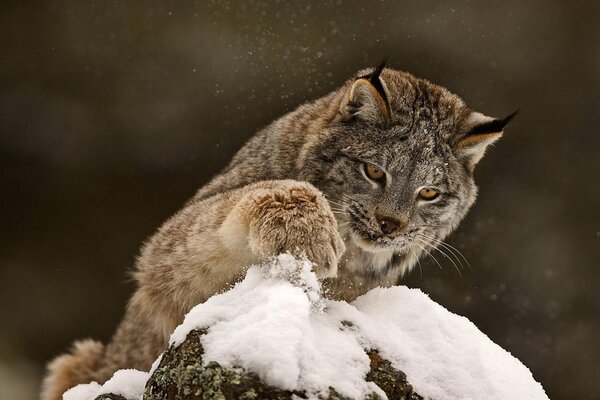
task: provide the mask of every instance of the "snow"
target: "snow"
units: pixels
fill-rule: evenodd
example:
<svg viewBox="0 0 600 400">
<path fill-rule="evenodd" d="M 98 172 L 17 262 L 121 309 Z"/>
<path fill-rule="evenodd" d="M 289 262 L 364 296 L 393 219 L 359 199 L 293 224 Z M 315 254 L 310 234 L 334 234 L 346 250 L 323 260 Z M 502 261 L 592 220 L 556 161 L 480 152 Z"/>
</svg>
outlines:
<svg viewBox="0 0 600 400">
<path fill-rule="evenodd" d="M 360 398 L 374 389 L 372 384 L 364 383 L 364 377 L 369 369 L 369 359 L 352 333 L 340 331 L 340 325 L 323 312 L 324 303 L 320 296 L 318 283 L 308 261 L 298 261 L 289 255 L 281 255 L 268 266 L 251 268 L 243 281 L 227 292 L 213 297 L 190 311 L 183 324 L 176 329 L 171 337 L 171 344 L 180 344 L 190 330 L 203 327 L 211 327 L 202 339 L 205 361 L 214 360 L 226 367 L 241 367 L 255 372 L 266 382 L 281 388 L 291 390 L 302 389 L 315 393 L 326 390 L 335 381 L 338 392 L 354 398 Z"/>
<path fill-rule="evenodd" d="M 192 309 L 170 338 L 170 344 L 180 345 L 192 329 L 207 328 L 207 333 L 201 337 L 204 350 L 203 362 L 217 361 L 224 367 L 249 370 L 259 375 L 266 383 L 285 389 L 306 391 L 310 399 L 317 399 L 332 386 L 343 396 L 359 399 L 374 391 L 385 399 L 385 394 L 374 383 L 364 381 L 369 368 L 369 359 L 364 349 L 375 349 L 396 368 L 404 372 L 417 393 L 427 398 L 439 400 L 467 400 L 548 399 L 542 387 L 520 361 L 494 343 L 469 320 L 448 311 L 419 290 L 404 287 L 376 288 L 349 304 L 324 298 L 310 262 L 284 254 L 261 266 L 251 267 L 243 280 L 228 291 L 214 296 Z M 90 400 L 101 394 L 111 392 L 132 400 L 140 400 L 149 374 L 134 370 L 121 370 L 102 386 L 94 382 L 77 386 L 64 394 L 63 400 Z M 156 370 L 160 356 L 151 369 Z"/>
<path fill-rule="evenodd" d="M 149 375 L 148 373 L 139 371 L 134 369 L 116 371 L 114 375 L 104 385 L 100 385 L 96 382 L 92 382 L 88 384 L 80 384 L 70 389 L 63 394 L 63 400 L 94 400 L 98 395 L 111 393 L 120 395 L 129 400 L 141 400 L 143 395 L 145 385 Z"/>
<path fill-rule="evenodd" d="M 400 287 L 378 288 L 357 299 L 350 307 L 342 303 L 332 304 L 330 314 L 353 322 L 366 342 L 379 349 L 381 355 L 392 362 L 393 366 L 405 372 L 408 380 L 415 388 L 418 393 L 428 398 L 439 399 L 548 399 L 541 385 L 535 381 L 530 371 L 516 358 L 494 343 L 469 320 L 448 311 L 419 290 Z"/>
<path fill-rule="evenodd" d="M 208 301 L 193 308 L 170 338 L 171 344 L 179 345 L 191 329 L 209 328 L 202 338 L 205 362 L 216 361 L 225 367 L 246 369 L 255 372 L 267 383 L 289 390 L 305 390 L 315 399 L 333 385 L 340 394 L 353 398 L 360 398 L 374 390 L 381 393 L 375 385 L 363 379 L 369 369 L 369 359 L 363 349 L 375 348 L 398 369 L 406 373 L 408 380 L 420 395 L 438 400 L 453 399 L 548 399 L 541 385 L 535 381 L 530 372 L 520 361 L 494 343 L 469 320 L 448 311 L 419 290 L 404 287 L 376 288 L 350 304 L 321 298 L 319 285 L 308 261 L 297 260 L 289 255 L 280 255 L 265 266 L 249 268 L 246 278 L 229 291 L 212 297 Z M 341 321 L 350 321 L 351 327 Z"/>
</svg>

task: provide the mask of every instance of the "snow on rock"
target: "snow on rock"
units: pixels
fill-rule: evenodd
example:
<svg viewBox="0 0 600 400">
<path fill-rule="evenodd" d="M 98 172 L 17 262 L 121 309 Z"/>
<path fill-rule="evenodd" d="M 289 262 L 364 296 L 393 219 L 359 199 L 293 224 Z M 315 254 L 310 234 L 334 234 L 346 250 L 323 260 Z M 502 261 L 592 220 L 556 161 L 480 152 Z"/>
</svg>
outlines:
<svg viewBox="0 0 600 400">
<path fill-rule="evenodd" d="M 204 329 L 206 333 L 200 338 L 204 352 L 202 359 L 205 364 L 215 360 L 224 368 L 239 368 L 256 373 L 263 382 L 281 389 L 303 391 L 311 398 L 326 397 L 329 388 L 334 387 L 338 393 L 348 398 L 361 399 L 372 391 L 386 399 L 385 393 L 373 383 L 365 380 L 371 362 L 365 350 L 375 349 L 398 370 L 403 371 L 418 394 L 434 400 L 469 400 L 548 399 L 542 387 L 520 361 L 494 343 L 469 320 L 448 311 L 419 290 L 400 287 L 374 289 L 350 303 L 328 300 L 321 296 L 320 287 L 310 263 L 284 254 L 263 265 L 250 268 L 244 279 L 227 292 L 213 296 L 208 301 L 193 308 L 171 336 L 170 345 L 179 346 L 193 329 Z M 149 374 L 135 370 L 120 370 L 102 386 L 95 382 L 72 388 L 63 395 L 63 400 L 92 400 L 102 394 L 118 394 L 129 400 L 141 400 Z M 160 364 L 160 358 L 153 364 L 152 371 Z"/>
<path fill-rule="evenodd" d="M 378 288 L 350 303 L 327 300 L 321 297 L 319 285 L 308 261 L 295 260 L 291 255 L 280 255 L 266 265 L 250 268 L 245 278 L 229 291 L 215 296 L 192 309 L 171 337 L 171 344 L 179 345 L 192 329 L 209 328 L 202 338 L 204 362 L 217 361 L 224 367 L 245 369 L 254 372 L 268 384 L 290 390 L 304 390 L 315 399 L 332 385 L 341 395 L 358 399 L 373 391 L 385 396 L 373 383 L 364 381 L 369 368 L 369 359 L 364 349 L 376 349 L 398 369 L 406 373 L 408 380 L 420 395 L 437 400 L 454 399 L 548 399 L 541 385 L 535 381 L 530 372 L 520 361 L 494 343 L 467 319 L 447 311 L 419 290 L 404 287 Z"/>
<path fill-rule="evenodd" d="M 148 373 L 139 371 L 134 369 L 118 370 L 112 377 L 102 385 L 92 382 L 88 384 L 80 384 L 70 389 L 63 394 L 63 400 L 93 400 L 97 397 L 103 394 L 113 394 L 120 395 L 129 400 L 141 400 L 143 395 L 145 385 L 149 375 Z"/>
<path fill-rule="evenodd" d="M 382 357 L 392 361 L 392 365 L 406 373 L 408 380 L 419 394 L 425 397 L 439 400 L 448 399 L 548 399 L 541 385 L 535 381 L 529 369 L 516 358 L 493 342 L 466 318 L 452 313 L 433 301 L 420 290 L 400 286 L 385 289 L 377 288 L 358 298 L 350 306 L 342 303 L 331 304 L 329 312 L 331 316 L 348 320 L 354 323 L 362 339 L 379 350 Z"/>
<path fill-rule="evenodd" d="M 270 265 L 250 268 L 245 279 L 229 291 L 211 298 L 206 302 L 195 307 L 188 313 L 183 324 L 174 331 L 170 342 L 177 345 L 183 342 L 188 332 L 196 328 L 209 327 L 202 340 L 204 350 L 203 361 L 216 361 L 224 367 L 240 367 L 256 373 L 266 383 L 287 390 L 305 390 L 312 393 L 326 392 L 333 382 L 340 393 L 352 398 L 360 398 L 376 389 L 372 383 L 365 383 L 364 378 L 369 369 L 369 359 L 353 333 L 340 330 L 340 324 L 323 312 L 324 303 L 319 294 L 319 285 L 308 261 L 297 261 L 291 255 L 279 255 Z"/>
</svg>

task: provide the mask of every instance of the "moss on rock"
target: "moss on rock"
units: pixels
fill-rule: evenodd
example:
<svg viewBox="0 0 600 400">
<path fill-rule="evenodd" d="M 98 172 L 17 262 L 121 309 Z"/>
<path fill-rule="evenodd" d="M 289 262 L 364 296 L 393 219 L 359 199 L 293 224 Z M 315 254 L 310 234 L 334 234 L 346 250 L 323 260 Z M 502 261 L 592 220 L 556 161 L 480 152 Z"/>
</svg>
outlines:
<svg viewBox="0 0 600 400">
<path fill-rule="evenodd" d="M 293 396 L 300 399 L 307 398 L 305 392 L 284 390 L 264 384 L 256 374 L 235 369 L 225 368 L 213 361 L 203 366 L 201 337 L 207 330 L 195 330 L 190 332 L 183 343 L 177 347 L 171 346 L 164 354 L 158 367 L 149 380 L 145 389 L 144 400 L 282 400 L 292 400 Z M 366 379 L 375 383 L 385 392 L 389 399 L 408 400 L 422 400 L 422 397 L 415 393 L 412 387 L 406 380 L 405 374 L 393 368 L 390 362 L 382 358 L 374 349 L 368 352 L 371 362 L 371 369 Z M 351 400 L 342 396 L 332 386 L 327 397 L 322 400 Z M 367 400 L 377 400 L 381 398 L 375 392 L 367 396 Z"/>
<path fill-rule="evenodd" d="M 164 354 L 158 367 L 147 383 L 144 395 L 144 400 L 188 400 L 229 400 L 237 399 L 246 400 L 261 399 L 284 400 L 292 399 L 292 395 L 303 397 L 302 393 L 283 390 L 266 385 L 254 374 L 221 367 L 217 362 L 211 362 L 204 366 L 202 358 L 203 350 L 200 339 L 206 330 L 194 330 L 188 334 L 185 341 L 178 347 L 171 346 Z"/>
<path fill-rule="evenodd" d="M 94 399 L 97 400 L 130 400 L 120 395 L 114 394 L 101 394 Z"/>
<path fill-rule="evenodd" d="M 413 387 L 407 381 L 405 373 L 394 368 L 388 360 L 382 358 L 379 354 L 377 350 L 371 350 L 367 352 L 370 359 L 370 369 L 365 380 L 373 382 L 386 393 L 388 399 L 407 400 L 423 400 L 423 397 L 415 393 Z"/>
</svg>

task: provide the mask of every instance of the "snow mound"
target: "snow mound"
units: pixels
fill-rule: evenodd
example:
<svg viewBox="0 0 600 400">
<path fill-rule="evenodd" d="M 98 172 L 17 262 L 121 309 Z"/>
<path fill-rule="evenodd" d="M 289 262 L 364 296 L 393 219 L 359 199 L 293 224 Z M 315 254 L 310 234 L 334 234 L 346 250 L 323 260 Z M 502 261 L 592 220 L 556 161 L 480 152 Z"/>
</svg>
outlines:
<svg viewBox="0 0 600 400">
<path fill-rule="evenodd" d="M 120 395 L 127 399 L 137 399 L 141 400 L 143 395 L 145 385 L 149 375 L 148 373 L 139 371 L 134 369 L 129 369 L 125 370 L 120 370 L 116 372 L 110 380 L 101 385 L 96 382 L 78 385 L 70 389 L 63 394 L 63 400 L 93 400 L 97 397 L 103 394 L 113 394 Z"/>
<path fill-rule="evenodd" d="M 315 399 L 332 385 L 342 395 L 358 399 L 373 391 L 385 396 L 373 383 L 364 381 L 369 368 L 369 359 L 364 349 L 376 349 L 399 370 L 404 372 L 417 393 L 425 397 L 439 400 L 462 399 L 548 399 L 541 385 L 534 380 L 530 371 L 517 359 L 494 343 L 469 320 L 448 311 L 419 290 L 404 287 L 378 288 L 350 303 L 327 300 L 321 297 L 319 285 L 308 261 L 297 260 L 284 253 L 263 266 L 250 268 L 244 280 L 229 291 L 215 296 L 192 309 L 171 337 L 170 344 L 179 345 L 192 329 L 209 328 L 202 338 L 205 363 L 215 361 L 228 368 L 242 368 L 257 373 L 267 384 L 290 390 L 305 390 Z"/>
<path fill-rule="evenodd" d="M 332 385 L 340 395 L 360 400 L 372 391 L 386 399 L 385 393 L 372 382 L 364 381 L 371 361 L 364 350 L 374 349 L 396 369 L 404 372 L 417 393 L 429 399 L 442 400 L 469 400 L 548 399 L 541 385 L 534 380 L 530 371 L 517 359 L 494 343 L 469 320 L 448 311 L 419 290 L 400 287 L 374 289 L 350 304 L 323 298 L 310 262 L 284 254 L 274 258 L 263 266 L 250 267 L 244 279 L 227 292 L 213 296 L 208 301 L 193 308 L 170 338 L 170 344 L 177 346 L 183 342 L 189 332 L 195 329 L 207 329 L 201 338 L 204 364 L 214 361 L 227 368 L 241 368 L 255 373 L 266 383 L 282 389 L 305 391 L 312 400 L 325 396 Z M 134 370 L 121 370 L 102 386 L 96 383 L 76 386 L 65 393 L 62 400 L 91 400 L 101 394 L 110 393 L 119 394 L 128 399 L 141 400 L 149 374 Z M 160 358 L 153 364 L 152 371 L 159 365 Z"/>
</svg>

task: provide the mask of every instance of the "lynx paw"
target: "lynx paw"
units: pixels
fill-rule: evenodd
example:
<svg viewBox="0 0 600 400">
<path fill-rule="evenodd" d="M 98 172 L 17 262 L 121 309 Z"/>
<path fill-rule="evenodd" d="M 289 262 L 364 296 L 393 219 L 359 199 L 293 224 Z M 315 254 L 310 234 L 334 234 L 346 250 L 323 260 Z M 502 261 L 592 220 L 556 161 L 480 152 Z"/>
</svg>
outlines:
<svg viewBox="0 0 600 400">
<path fill-rule="evenodd" d="M 294 182 L 275 188 L 261 191 L 254 196 L 249 229 L 249 242 L 251 251 L 256 255 L 261 257 L 288 252 L 298 257 L 305 256 L 316 265 L 316 271 L 318 278 L 336 277 L 338 261 L 345 249 L 344 244 L 338 231 L 337 223 L 331 210 L 324 196 L 314 187 L 308 183 Z"/>
</svg>

